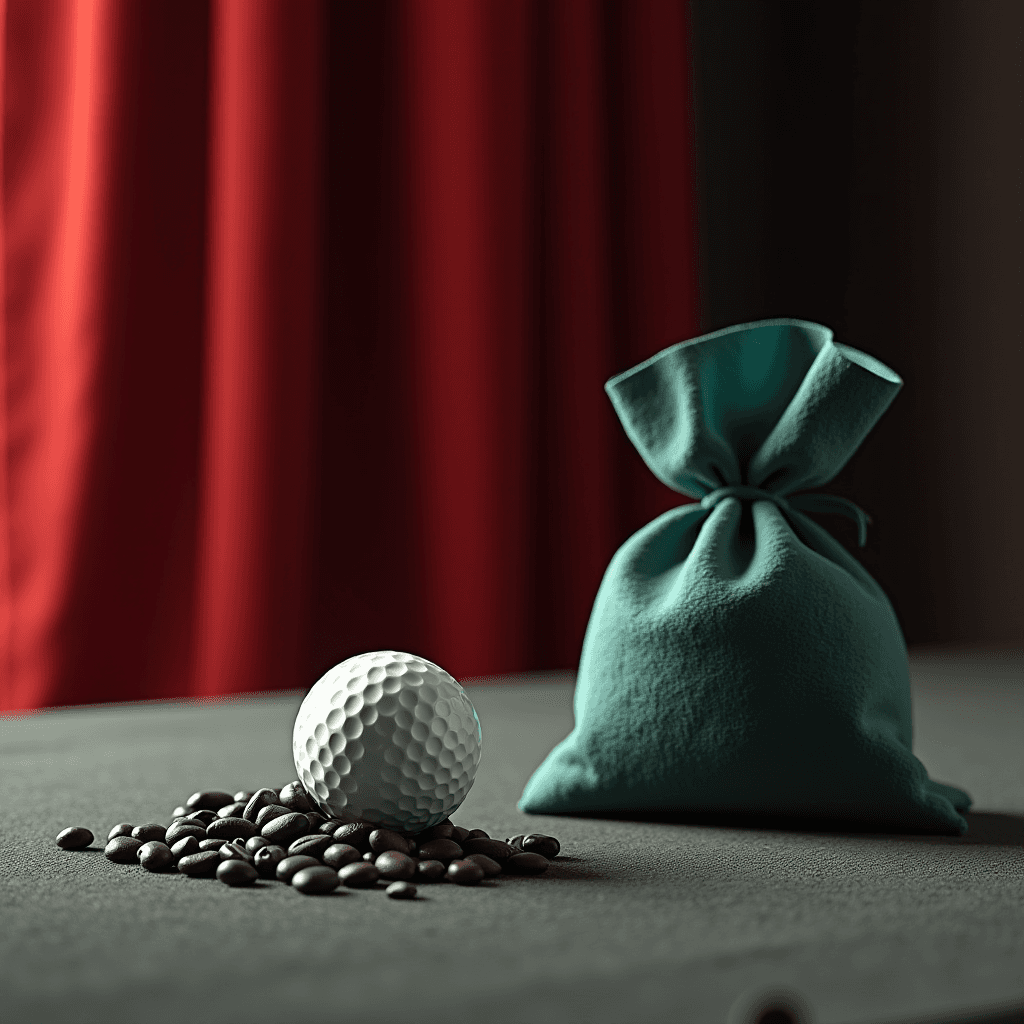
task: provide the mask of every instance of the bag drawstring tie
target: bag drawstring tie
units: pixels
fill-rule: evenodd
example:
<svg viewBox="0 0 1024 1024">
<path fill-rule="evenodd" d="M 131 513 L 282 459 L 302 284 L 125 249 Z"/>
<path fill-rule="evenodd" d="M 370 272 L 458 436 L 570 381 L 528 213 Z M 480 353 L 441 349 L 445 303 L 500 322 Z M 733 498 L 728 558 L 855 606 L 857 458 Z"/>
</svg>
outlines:
<svg viewBox="0 0 1024 1024">
<path fill-rule="evenodd" d="M 772 502 L 784 512 L 796 511 L 830 514 L 841 514 L 858 523 L 858 546 L 865 547 L 868 524 L 872 522 L 871 517 L 850 500 L 834 495 L 815 493 L 797 495 L 786 498 L 778 494 L 752 486 L 737 485 L 718 488 L 700 499 L 700 506 L 709 512 L 722 500 L 728 497 L 735 497 L 741 500 L 767 500 Z"/>
</svg>

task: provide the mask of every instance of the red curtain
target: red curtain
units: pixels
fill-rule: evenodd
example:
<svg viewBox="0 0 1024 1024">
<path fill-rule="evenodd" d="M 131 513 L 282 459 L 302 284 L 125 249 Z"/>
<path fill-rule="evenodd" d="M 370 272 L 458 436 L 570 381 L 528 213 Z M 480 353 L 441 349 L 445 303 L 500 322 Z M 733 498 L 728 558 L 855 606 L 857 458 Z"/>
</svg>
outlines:
<svg viewBox="0 0 1024 1024">
<path fill-rule="evenodd" d="M 575 666 L 594 594 L 610 555 L 632 531 L 681 499 L 651 477 L 622 434 L 602 388 L 606 378 L 697 330 L 692 109 L 685 0 L 460 0 L 326 3 L 295 0 L 7 0 L 2 9 L 4 319 L 0 413 L 4 457 L 0 479 L 0 708 L 14 710 L 45 706 L 306 687 L 335 662 L 362 651 L 392 647 L 422 653 L 460 678 Z"/>
</svg>

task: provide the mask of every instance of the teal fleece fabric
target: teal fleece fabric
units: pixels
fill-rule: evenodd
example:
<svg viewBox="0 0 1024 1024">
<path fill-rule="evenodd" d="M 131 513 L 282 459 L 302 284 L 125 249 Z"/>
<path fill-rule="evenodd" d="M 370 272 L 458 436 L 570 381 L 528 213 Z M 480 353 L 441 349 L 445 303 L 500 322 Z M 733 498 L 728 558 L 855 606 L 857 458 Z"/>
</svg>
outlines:
<svg viewBox="0 0 1024 1024">
<path fill-rule="evenodd" d="M 933 781 L 912 751 L 910 679 L 904 638 L 890 601 L 860 563 L 804 512 L 861 510 L 824 497 L 793 494 L 828 483 L 845 465 L 903 385 L 896 374 L 873 357 L 833 341 L 831 330 L 812 322 L 778 319 L 739 325 L 672 346 L 607 383 L 606 389 L 630 439 L 651 469 L 666 485 L 701 502 L 670 510 L 636 533 L 614 554 L 600 586 L 585 637 L 574 699 L 575 727 L 531 776 L 518 805 L 523 812 L 547 814 L 702 812 L 861 822 L 883 831 L 965 834 L 971 798 L 960 789 Z"/>
</svg>

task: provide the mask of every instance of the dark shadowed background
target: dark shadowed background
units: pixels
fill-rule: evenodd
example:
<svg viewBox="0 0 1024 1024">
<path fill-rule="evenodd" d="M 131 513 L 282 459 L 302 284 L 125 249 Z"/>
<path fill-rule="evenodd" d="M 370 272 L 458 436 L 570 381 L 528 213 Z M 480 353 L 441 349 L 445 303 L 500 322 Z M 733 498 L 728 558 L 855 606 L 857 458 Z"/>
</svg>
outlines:
<svg viewBox="0 0 1024 1024">
<path fill-rule="evenodd" d="M 830 489 L 859 503 L 875 520 L 860 558 L 889 593 L 911 645 L 1019 645 L 1024 638 L 1024 532 L 1019 528 L 1024 487 L 1019 470 L 1024 433 L 1021 256 L 1021 99 L 1020 46 L 1024 6 L 1012 0 L 824 3 L 801 0 L 697 0 L 692 4 L 701 250 L 702 331 L 767 317 L 796 316 L 832 326 L 839 340 L 879 357 L 904 378 L 904 389 Z M 853 549 L 856 527 L 833 516 L 828 526 Z"/>
</svg>

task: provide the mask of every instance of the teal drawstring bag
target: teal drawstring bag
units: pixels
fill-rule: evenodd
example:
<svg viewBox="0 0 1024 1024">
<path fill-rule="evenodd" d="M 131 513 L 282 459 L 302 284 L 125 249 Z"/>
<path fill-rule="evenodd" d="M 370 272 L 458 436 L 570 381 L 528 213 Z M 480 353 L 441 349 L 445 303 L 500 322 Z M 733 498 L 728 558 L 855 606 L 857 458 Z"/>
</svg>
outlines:
<svg viewBox="0 0 1024 1024">
<path fill-rule="evenodd" d="M 795 319 L 774 319 L 731 327 L 675 345 L 610 380 L 605 386 L 625 431 L 652 472 L 669 487 L 699 501 L 666 512 L 626 541 L 612 558 L 597 594 L 582 650 L 574 698 L 575 727 L 530 777 L 518 805 L 524 813 L 767 818 L 890 832 L 965 834 L 971 797 L 958 788 L 933 781 L 913 753 L 910 683 L 906 645 L 892 605 L 871 575 L 809 513 L 841 513 L 857 520 L 863 546 L 869 517 L 853 503 L 834 496 L 798 493 L 828 483 L 848 461 L 903 385 L 898 375 L 870 355 L 834 342 L 830 329 Z"/>
</svg>

